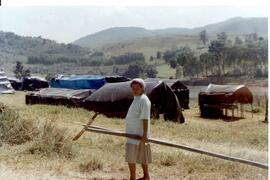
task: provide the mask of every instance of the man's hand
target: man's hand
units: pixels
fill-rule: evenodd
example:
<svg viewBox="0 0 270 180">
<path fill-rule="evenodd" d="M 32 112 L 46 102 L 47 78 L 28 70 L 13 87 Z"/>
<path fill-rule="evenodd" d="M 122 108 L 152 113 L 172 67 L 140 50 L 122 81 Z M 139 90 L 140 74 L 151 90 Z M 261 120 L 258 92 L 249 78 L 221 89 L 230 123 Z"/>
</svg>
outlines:
<svg viewBox="0 0 270 180">
<path fill-rule="evenodd" d="M 147 136 L 142 136 L 141 141 L 143 143 L 148 143 L 148 139 Z"/>
</svg>

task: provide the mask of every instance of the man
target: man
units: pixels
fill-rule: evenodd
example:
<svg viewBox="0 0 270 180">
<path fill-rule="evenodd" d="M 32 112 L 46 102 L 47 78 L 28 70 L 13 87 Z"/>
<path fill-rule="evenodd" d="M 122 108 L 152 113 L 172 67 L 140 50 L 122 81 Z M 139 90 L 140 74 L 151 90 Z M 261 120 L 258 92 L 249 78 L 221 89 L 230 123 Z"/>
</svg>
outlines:
<svg viewBox="0 0 270 180">
<path fill-rule="evenodd" d="M 150 113 L 151 103 L 148 98 L 144 93 L 145 86 L 145 82 L 140 78 L 136 78 L 131 81 L 131 87 L 134 98 L 132 103 L 128 111 L 126 118 L 126 133 L 138 135 L 142 137 L 141 140 L 136 140 L 127 138 L 126 147 L 126 162 L 128 162 L 130 173 L 130 180 L 136 180 L 136 163 L 141 164 L 143 170 L 144 176 L 140 180 L 150 180 L 148 169 L 148 164 L 152 162 L 151 155 L 150 144 L 148 144 L 148 140 L 150 132 Z"/>
</svg>

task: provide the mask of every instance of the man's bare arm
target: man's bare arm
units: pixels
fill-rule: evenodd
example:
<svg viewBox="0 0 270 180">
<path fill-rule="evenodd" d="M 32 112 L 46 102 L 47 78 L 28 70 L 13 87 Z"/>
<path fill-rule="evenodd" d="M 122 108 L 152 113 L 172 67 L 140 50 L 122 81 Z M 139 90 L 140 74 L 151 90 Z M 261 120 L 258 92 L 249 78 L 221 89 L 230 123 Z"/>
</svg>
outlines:
<svg viewBox="0 0 270 180">
<path fill-rule="evenodd" d="M 143 135 L 141 140 L 143 143 L 147 143 L 148 141 L 147 135 L 148 127 L 148 120 L 147 119 L 143 119 Z"/>
</svg>

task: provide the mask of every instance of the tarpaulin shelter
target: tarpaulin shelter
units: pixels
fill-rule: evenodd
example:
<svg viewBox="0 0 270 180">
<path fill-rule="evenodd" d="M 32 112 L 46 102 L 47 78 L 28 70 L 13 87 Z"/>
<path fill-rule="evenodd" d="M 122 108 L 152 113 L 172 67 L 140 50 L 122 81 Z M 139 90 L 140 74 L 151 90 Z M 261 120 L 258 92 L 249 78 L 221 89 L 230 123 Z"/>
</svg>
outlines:
<svg viewBox="0 0 270 180">
<path fill-rule="evenodd" d="M 10 81 L 8 81 L 8 79 L 4 71 L 1 70 L 0 73 L 0 93 L 3 94 L 11 94 L 15 92 L 11 85 Z"/>
<path fill-rule="evenodd" d="M 105 80 L 107 83 L 111 83 L 122 82 L 130 81 L 130 79 L 126 77 L 122 76 L 105 76 Z"/>
<path fill-rule="evenodd" d="M 98 89 L 107 83 L 111 83 L 120 82 L 130 81 L 130 79 L 122 76 L 110 76 L 90 75 L 77 75 L 67 76 L 61 75 L 57 77 L 51 79 L 50 84 L 51 87 L 54 88 L 58 88 L 77 89 Z"/>
<path fill-rule="evenodd" d="M 244 85 L 223 85 L 209 84 L 205 91 L 199 93 L 199 104 L 201 112 L 201 116 L 210 116 L 218 117 L 223 115 L 223 108 L 224 110 L 225 108 L 226 114 L 228 109 L 235 110 L 233 109 L 238 109 L 238 104 L 242 105 L 241 106 L 241 117 L 243 117 L 243 104 L 252 104 L 253 100 L 253 96 L 250 90 Z"/>
<path fill-rule="evenodd" d="M 62 76 L 54 78 L 51 79 L 50 83 L 50 87 L 55 88 L 77 89 L 98 89 L 104 85 L 106 83 L 105 78 L 105 77 L 97 75 L 75 75 L 67 77 L 63 76 Z"/>
<path fill-rule="evenodd" d="M 8 77 L 9 83 L 10 81 L 12 88 L 13 86 L 13 89 L 17 90 L 21 90 L 22 88 L 22 81 L 14 77 Z"/>
<path fill-rule="evenodd" d="M 31 91 L 39 90 L 40 89 L 49 87 L 49 84 L 47 80 L 41 77 L 36 76 L 32 76 L 30 77 L 24 77 L 22 80 L 22 90 L 26 90 Z"/>
<path fill-rule="evenodd" d="M 153 78 L 149 78 L 144 81 L 149 81 L 149 82 L 153 81 L 162 82 L 166 83 L 172 90 L 176 95 L 180 104 L 181 108 L 185 109 L 189 109 L 189 91 L 188 87 L 183 84 L 179 79 L 161 79 Z"/>
<path fill-rule="evenodd" d="M 125 82 L 115 83 L 108 83 L 101 88 L 96 91 L 91 95 L 85 99 L 83 104 L 85 108 L 97 112 L 104 114 L 109 117 L 115 117 L 124 118 L 126 115 L 129 107 L 132 102 L 133 98 L 132 92 L 130 86 L 130 81 Z M 152 112 L 159 114 L 164 113 L 164 117 L 171 120 L 178 121 L 184 123 L 184 118 L 182 115 L 179 102 L 178 102 L 177 98 L 170 88 L 165 83 L 159 82 L 146 82 L 145 93 L 149 98 L 151 102 L 152 106 Z"/>
<path fill-rule="evenodd" d="M 43 104 L 60 105 L 64 105 L 72 107 L 80 107 L 81 105 L 80 103 L 94 91 L 94 90 L 85 89 L 77 90 L 68 89 L 60 88 L 44 88 L 39 91 L 26 94 L 26 100 L 25 98 L 26 104 Z"/>
</svg>

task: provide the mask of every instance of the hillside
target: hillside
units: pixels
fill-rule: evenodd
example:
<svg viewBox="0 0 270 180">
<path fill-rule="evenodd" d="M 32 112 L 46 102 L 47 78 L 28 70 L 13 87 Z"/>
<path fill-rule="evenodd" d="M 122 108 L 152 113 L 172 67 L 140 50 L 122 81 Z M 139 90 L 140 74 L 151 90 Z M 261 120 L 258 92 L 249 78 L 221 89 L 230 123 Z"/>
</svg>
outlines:
<svg viewBox="0 0 270 180">
<path fill-rule="evenodd" d="M 58 43 L 56 41 L 45 39 L 41 37 L 19 36 L 12 32 L 6 32 L 0 31 L 0 64 L 1 68 L 4 68 L 6 72 L 9 76 L 13 74 L 12 70 L 15 64 L 15 61 L 20 61 L 26 64 L 28 57 L 44 57 L 47 59 L 51 59 L 57 61 L 62 58 L 70 59 L 71 60 L 90 56 L 90 54 L 93 54 L 93 51 L 87 48 L 81 47 L 77 45 L 72 44 L 68 44 Z M 31 72 L 35 71 L 41 73 L 48 72 L 48 69 L 52 69 L 41 65 L 32 67 Z M 45 69 L 43 72 L 40 68 Z M 63 65 L 62 68 L 63 70 Z"/>
<path fill-rule="evenodd" d="M 95 48 L 114 43 L 122 43 L 126 41 L 131 41 L 140 39 L 145 38 L 158 38 L 170 36 L 174 37 L 180 35 L 197 35 L 200 31 L 205 30 L 210 34 L 214 34 L 224 32 L 231 34 L 236 34 L 240 35 L 252 33 L 256 32 L 258 34 L 265 35 L 268 31 L 267 25 L 268 25 L 268 18 L 245 18 L 237 17 L 221 22 L 191 29 L 185 28 L 173 28 L 154 30 L 148 30 L 143 28 L 135 27 L 117 27 L 108 29 L 92 34 L 86 36 L 74 41 L 74 45 L 75 44 L 82 46 Z"/>
<path fill-rule="evenodd" d="M 80 47 L 80 46 L 72 44 L 68 44 L 58 43 L 55 41 L 47 39 L 45 39 L 39 36 L 40 37 L 35 37 L 25 36 L 27 37 L 17 35 L 11 32 L 6 32 L 0 31 L 0 60 L 5 61 L 26 60 L 26 58 L 30 56 L 43 55 L 76 57 L 79 56 L 84 56 L 92 52 L 89 49 Z"/>
<path fill-rule="evenodd" d="M 191 33 L 199 33 L 200 31 L 205 29 L 208 33 L 218 33 L 223 32 L 237 34 L 241 34 L 239 35 L 246 34 L 255 33 L 259 34 L 264 35 L 268 33 L 268 18 L 246 18 L 236 17 L 223 22 L 212 24 L 207 25 L 203 27 L 196 28 L 191 30 Z"/>
</svg>

